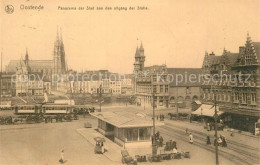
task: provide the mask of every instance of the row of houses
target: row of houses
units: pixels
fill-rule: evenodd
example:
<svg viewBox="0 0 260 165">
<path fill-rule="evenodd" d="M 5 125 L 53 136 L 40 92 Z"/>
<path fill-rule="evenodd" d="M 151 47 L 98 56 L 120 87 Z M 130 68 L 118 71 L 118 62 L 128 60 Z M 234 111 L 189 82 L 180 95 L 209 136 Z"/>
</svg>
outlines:
<svg viewBox="0 0 260 165">
<path fill-rule="evenodd" d="M 212 104 L 215 98 L 220 107 L 221 111 L 225 112 L 226 117 L 227 121 L 224 121 L 231 127 L 241 129 L 241 130 L 252 131 L 254 130 L 254 124 L 259 120 L 260 112 L 260 61 L 259 63 L 260 55 L 260 42 L 253 42 L 248 33 L 245 45 L 239 47 L 238 53 L 233 53 L 224 49 L 222 55 L 216 55 L 213 53 L 208 54 L 207 52 L 205 55 L 204 60 L 202 68 L 204 74 L 207 74 L 210 81 L 204 81 L 201 86 L 202 90 L 202 102 L 208 104 Z"/>
</svg>

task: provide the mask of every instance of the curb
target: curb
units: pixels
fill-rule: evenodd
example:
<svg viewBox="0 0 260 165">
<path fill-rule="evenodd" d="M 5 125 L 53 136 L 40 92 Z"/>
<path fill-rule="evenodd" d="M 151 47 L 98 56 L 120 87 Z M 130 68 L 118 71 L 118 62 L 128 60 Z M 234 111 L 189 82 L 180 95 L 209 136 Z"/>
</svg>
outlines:
<svg viewBox="0 0 260 165">
<path fill-rule="evenodd" d="M 114 162 L 122 163 L 120 161 L 111 159 L 106 153 L 106 151 L 103 155 L 109 159 L 110 160 Z M 84 139 L 86 139 L 86 141 L 87 141 L 92 145 L 95 147 L 95 144 L 91 143 L 88 139 L 83 136 L 76 128 L 76 132 L 80 134 Z"/>
</svg>

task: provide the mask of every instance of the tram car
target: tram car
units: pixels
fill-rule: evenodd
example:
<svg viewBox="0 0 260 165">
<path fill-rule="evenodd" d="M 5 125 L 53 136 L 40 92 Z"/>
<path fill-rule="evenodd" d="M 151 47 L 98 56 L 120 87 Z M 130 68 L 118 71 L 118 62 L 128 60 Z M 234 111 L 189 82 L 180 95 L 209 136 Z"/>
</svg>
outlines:
<svg viewBox="0 0 260 165">
<path fill-rule="evenodd" d="M 13 107 L 14 109 L 14 114 L 19 115 L 24 115 L 22 114 L 26 115 L 35 114 L 40 114 L 42 112 L 41 107 L 42 106 L 35 104 L 37 105 L 17 105 Z"/>
<path fill-rule="evenodd" d="M 60 104 L 45 104 L 47 105 L 42 105 L 42 110 L 43 114 L 49 115 L 56 114 L 54 115 L 59 114 L 70 114 L 72 111 L 72 107 L 68 105 Z"/>
</svg>

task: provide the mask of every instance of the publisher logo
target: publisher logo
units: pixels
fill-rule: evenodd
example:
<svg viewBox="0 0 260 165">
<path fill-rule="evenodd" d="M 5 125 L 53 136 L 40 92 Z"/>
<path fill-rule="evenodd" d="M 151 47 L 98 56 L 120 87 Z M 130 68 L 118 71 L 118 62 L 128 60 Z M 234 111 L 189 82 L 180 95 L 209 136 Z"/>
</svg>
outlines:
<svg viewBox="0 0 260 165">
<path fill-rule="evenodd" d="M 6 13 L 8 14 L 12 14 L 14 11 L 14 7 L 11 5 L 7 5 L 5 8 Z"/>
</svg>

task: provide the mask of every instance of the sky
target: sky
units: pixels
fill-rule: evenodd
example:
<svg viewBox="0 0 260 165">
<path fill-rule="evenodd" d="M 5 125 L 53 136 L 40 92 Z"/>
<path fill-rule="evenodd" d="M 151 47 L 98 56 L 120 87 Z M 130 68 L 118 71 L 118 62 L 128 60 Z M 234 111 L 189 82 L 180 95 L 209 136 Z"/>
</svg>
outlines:
<svg viewBox="0 0 260 165">
<path fill-rule="evenodd" d="M 253 41 L 260 42 L 260 0 L 254 0 L 148 0 L 76 0 L 72 1 L 62 0 L 54 0 L 50 1 L 42 0 L 28 0 L 22 1 L 1 0 L 0 23 L 0 28 L 1 34 L 0 41 L 0 45 L 3 55 L 3 66 L 7 65 L 11 59 L 12 60 L 24 58 L 26 48 L 28 48 L 29 58 L 33 60 L 49 60 L 53 58 L 53 52 L 57 31 L 57 27 L 62 28 L 62 36 L 65 48 L 66 60 L 69 68 L 80 71 L 85 70 L 92 70 L 107 69 L 113 72 L 124 73 L 132 73 L 133 69 L 134 57 L 137 45 L 143 43 L 146 59 L 145 66 L 166 64 L 167 67 L 188 68 L 200 68 L 206 51 L 210 52 L 213 51 L 220 56 L 224 48 L 232 52 L 238 52 L 238 47 L 245 44 L 247 32 L 249 33 Z M 101 11 L 94 10 L 58 10 L 59 5 L 61 7 L 96 7 L 101 6 L 105 8 L 106 6 L 115 7 L 128 7 L 146 6 L 148 10 L 121 11 L 115 10 L 109 11 L 105 10 Z M 45 8 L 39 11 L 35 10 L 21 10 L 21 5 L 41 5 Z M 7 5 L 11 5 L 15 8 L 13 14 L 7 14 L 4 10 Z"/>
</svg>

